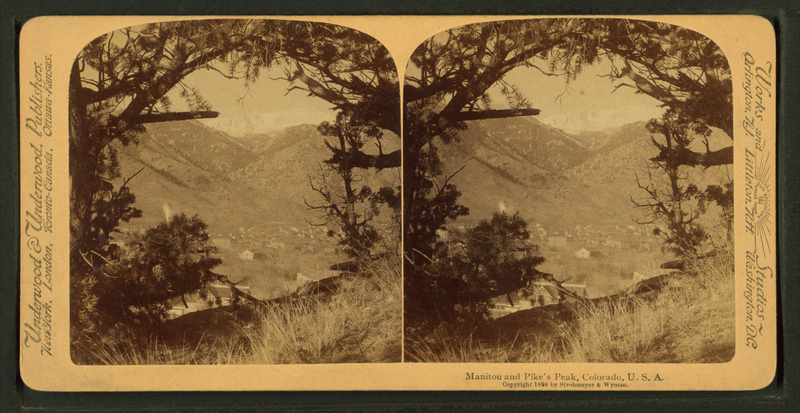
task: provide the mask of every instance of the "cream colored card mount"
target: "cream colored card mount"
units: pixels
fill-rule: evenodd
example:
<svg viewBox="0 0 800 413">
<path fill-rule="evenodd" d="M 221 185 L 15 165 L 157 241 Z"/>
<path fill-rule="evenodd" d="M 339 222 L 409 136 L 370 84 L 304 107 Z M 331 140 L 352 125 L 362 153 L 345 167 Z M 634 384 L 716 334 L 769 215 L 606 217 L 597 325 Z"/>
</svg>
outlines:
<svg viewBox="0 0 800 413">
<path fill-rule="evenodd" d="M 771 384 L 777 363 L 775 172 L 776 109 L 776 40 L 771 23 L 755 16 L 628 16 L 606 17 L 469 16 L 325 16 L 238 18 L 132 17 L 38 17 L 23 25 L 19 51 L 21 230 L 20 366 L 24 382 L 33 389 L 48 391 L 285 390 L 750 390 Z"/>
</svg>

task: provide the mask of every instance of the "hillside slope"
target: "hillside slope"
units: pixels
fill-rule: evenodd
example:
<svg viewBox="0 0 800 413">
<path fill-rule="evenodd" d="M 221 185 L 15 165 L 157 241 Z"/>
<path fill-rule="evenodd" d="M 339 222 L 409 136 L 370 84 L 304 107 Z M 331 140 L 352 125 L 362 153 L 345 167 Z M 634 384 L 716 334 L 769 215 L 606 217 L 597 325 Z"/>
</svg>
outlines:
<svg viewBox="0 0 800 413">
<path fill-rule="evenodd" d="M 499 209 L 518 211 L 532 222 L 541 224 L 556 230 L 587 224 L 615 225 L 631 223 L 629 189 L 618 191 L 614 187 L 619 181 L 618 176 L 611 180 L 599 174 L 589 177 L 575 175 L 575 169 L 594 163 L 620 176 L 633 179 L 633 162 L 611 158 L 607 155 L 610 150 L 628 145 L 648 147 L 643 124 L 630 125 L 624 134 L 613 133 L 573 136 L 530 118 L 473 122 L 462 135 L 459 143 L 442 151 L 446 173 L 451 174 L 463 166 L 463 170 L 453 179 L 463 193 L 462 202 L 472 210 L 470 216 L 460 220 L 467 223 L 486 218 Z M 630 156 L 645 158 L 653 155 L 638 150 Z"/>
<path fill-rule="evenodd" d="M 122 174 L 125 179 L 142 170 L 128 185 L 137 197 L 137 206 L 144 211 L 144 217 L 132 223 L 149 225 L 164 219 L 163 204 L 169 204 L 171 211 L 198 214 L 216 231 L 230 232 L 242 227 L 262 226 L 277 222 L 289 225 L 304 225 L 319 218 L 318 212 L 309 210 L 304 201 L 318 202 L 319 196 L 311 187 L 309 179 L 313 179 L 318 185 L 322 181 L 321 170 L 329 154 L 322 137 L 314 125 L 299 125 L 262 135 L 249 135 L 235 138 L 209 127 L 198 121 L 183 121 L 148 125 L 148 131 L 138 136 L 139 144 L 119 149 Z M 399 170 L 384 170 L 377 174 L 364 174 L 364 182 L 373 187 L 399 185 Z M 337 176 L 329 170 L 325 174 L 326 184 L 335 190 L 340 183 Z M 384 150 L 392 150 L 390 137 Z M 123 179 L 118 179 L 114 184 L 121 185 Z"/>
<path fill-rule="evenodd" d="M 643 185 L 648 182 L 647 161 L 658 153 L 643 122 L 634 123 L 610 130 L 572 135 L 531 118 L 513 118 L 470 122 L 467 130 L 461 133 L 459 142 L 441 150 L 445 172 L 449 175 L 464 167 L 452 180 L 462 192 L 461 202 L 471 209 L 470 216 L 459 219 L 461 223 L 470 224 L 486 218 L 497 210 L 518 211 L 531 222 L 556 230 L 573 228 L 577 225 L 626 226 L 634 223 L 634 218 L 641 218 L 643 211 L 634 207 L 632 199 L 641 201 L 647 194 L 638 187 L 637 175 Z M 702 188 L 709 184 L 722 184 L 729 180 L 727 168 L 687 168 L 687 178 Z M 709 139 L 712 148 L 725 144 L 726 136 L 717 130 Z M 665 178 L 655 172 L 652 179 L 659 185 L 665 185 Z"/>
</svg>

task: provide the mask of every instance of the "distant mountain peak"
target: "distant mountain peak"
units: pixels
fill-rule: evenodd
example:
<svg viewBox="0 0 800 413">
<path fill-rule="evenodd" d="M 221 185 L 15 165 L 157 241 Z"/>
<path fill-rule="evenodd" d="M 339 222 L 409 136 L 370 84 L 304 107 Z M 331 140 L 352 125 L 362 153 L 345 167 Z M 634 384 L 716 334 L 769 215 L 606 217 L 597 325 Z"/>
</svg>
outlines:
<svg viewBox="0 0 800 413">
<path fill-rule="evenodd" d="M 604 131 L 632 123 L 644 121 L 660 117 L 665 109 L 652 105 L 632 105 L 596 111 L 579 112 L 545 116 L 541 116 L 538 120 L 545 124 L 571 134 L 576 134 L 584 132 L 591 132 Z"/>
<path fill-rule="evenodd" d="M 258 114 L 221 116 L 217 118 L 200 120 L 205 126 L 224 132 L 235 137 L 250 135 L 264 134 L 294 126 L 304 124 L 316 125 L 324 121 L 331 121 L 336 118 L 334 111 L 302 108 L 288 110 Z"/>
</svg>

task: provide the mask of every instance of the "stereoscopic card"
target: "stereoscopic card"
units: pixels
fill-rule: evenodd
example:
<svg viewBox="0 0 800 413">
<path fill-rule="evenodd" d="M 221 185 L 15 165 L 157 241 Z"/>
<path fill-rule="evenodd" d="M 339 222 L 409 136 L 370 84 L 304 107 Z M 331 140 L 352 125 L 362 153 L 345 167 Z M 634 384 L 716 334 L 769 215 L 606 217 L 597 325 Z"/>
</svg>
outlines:
<svg viewBox="0 0 800 413">
<path fill-rule="evenodd" d="M 139 17 L 38 17 L 23 25 L 19 46 L 20 204 L 20 368 L 24 384 L 42 391 L 283 390 L 755 390 L 772 383 L 777 365 L 776 180 L 776 35 L 769 21 L 755 16 L 421 16 Z"/>
</svg>

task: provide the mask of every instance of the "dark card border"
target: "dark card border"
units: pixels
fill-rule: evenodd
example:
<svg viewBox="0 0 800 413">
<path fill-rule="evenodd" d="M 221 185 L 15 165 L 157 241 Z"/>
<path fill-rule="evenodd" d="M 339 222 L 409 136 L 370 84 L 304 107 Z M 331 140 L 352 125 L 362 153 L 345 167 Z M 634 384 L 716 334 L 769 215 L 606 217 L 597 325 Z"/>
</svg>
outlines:
<svg viewBox="0 0 800 413">
<path fill-rule="evenodd" d="M 800 169 L 797 165 L 800 154 L 800 99 L 798 51 L 800 4 L 789 0 L 675 0 L 656 4 L 632 0 L 619 1 L 599 0 L 509 0 L 501 1 L 469 0 L 407 1 L 403 2 L 322 0 L 228 0 L 224 2 L 213 0 L 177 1 L 141 0 L 134 2 L 82 0 L 54 4 L 41 0 L 16 1 L 8 0 L 3 3 L 0 21 L 0 114 L 0 235 L 0 250 L 4 257 L 0 264 L 0 330 L 6 333 L 0 337 L 0 411 L 154 411 L 341 411 L 456 410 L 479 411 L 517 410 L 644 411 L 797 411 L 800 390 L 798 357 L 799 283 L 800 267 L 798 261 L 800 222 Z M 311 394 L 296 392 L 184 392 L 62 393 L 33 391 L 20 380 L 18 357 L 19 329 L 19 219 L 18 38 L 23 23 L 31 18 L 44 15 L 138 15 L 313 15 L 336 14 L 392 15 L 485 14 L 758 14 L 773 22 L 777 34 L 780 88 L 777 152 L 777 192 L 779 301 L 778 372 L 772 384 L 763 390 L 743 392 L 535 392 L 315 392 Z"/>
</svg>

